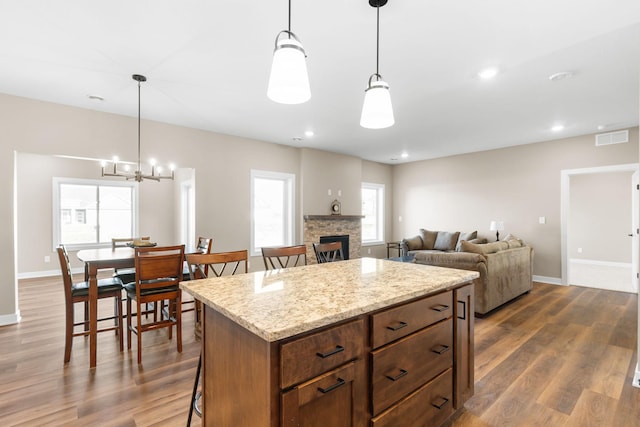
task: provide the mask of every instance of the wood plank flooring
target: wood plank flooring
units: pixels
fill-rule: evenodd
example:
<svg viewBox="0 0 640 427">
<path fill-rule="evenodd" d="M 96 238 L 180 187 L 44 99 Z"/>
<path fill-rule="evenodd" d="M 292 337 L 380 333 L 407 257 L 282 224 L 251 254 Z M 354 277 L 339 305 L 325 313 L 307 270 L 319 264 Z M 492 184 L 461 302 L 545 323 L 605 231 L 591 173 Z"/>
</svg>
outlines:
<svg viewBox="0 0 640 427">
<path fill-rule="evenodd" d="M 565 287 L 536 283 L 532 292 L 482 319 L 476 319 L 476 373 L 475 395 L 466 403 L 466 411 L 454 422 L 455 426 L 640 426 L 640 389 L 630 386 L 636 363 L 637 316 L 638 295 L 578 287 Z M 182 426 L 186 424 L 190 395 L 199 353 L 199 343 L 193 337 L 193 312 L 185 313 L 183 328 L 183 354 L 176 353 L 175 340 L 167 340 L 166 330 L 143 334 L 143 366 L 137 366 L 135 342 L 131 351 L 119 352 L 116 337 L 110 332 L 98 334 L 98 363 L 95 371 L 88 370 L 88 339 L 75 337 L 70 364 L 63 366 L 64 332 L 64 302 L 60 278 L 20 280 L 19 291 L 22 320 L 20 324 L 0 327 L 0 426 L 154 426 Z M 100 303 L 103 310 L 111 309 L 109 300 Z M 193 426 L 202 424 L 195 415 Z"/>
</svg>

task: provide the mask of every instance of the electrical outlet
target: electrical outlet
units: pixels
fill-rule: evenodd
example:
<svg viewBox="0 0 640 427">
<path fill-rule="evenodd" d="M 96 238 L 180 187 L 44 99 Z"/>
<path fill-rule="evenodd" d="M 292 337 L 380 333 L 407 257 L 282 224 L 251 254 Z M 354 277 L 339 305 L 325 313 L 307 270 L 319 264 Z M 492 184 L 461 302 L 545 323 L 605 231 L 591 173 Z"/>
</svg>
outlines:
<svg viewBox="0 0 640 427">
<path fill-rule="evenodd" d="M 372 249 L 368 248 L 367 253 L 370 254 L 371 254 L 371 250 Z"/>
<path fill-rule="evenodd" d="M 578 253 L 582 253 L 583 251 L 584 250 L 580 247 L 576 249 L 578 250 L 577 251 Z"/>
<path fill-rule="evenodd" d="M 343 195 L 342 194 L 341 190 L 338 190 L 338 195 L 339 197 Z"/>
<path fill-rule="evenodd" d="M 44 255 L 44 261 L 45 263 L 49 263 L 51 259 L 50 260 L 50 256 L 46 255 L 45 257 Z"/>
<path fill-rule="evenodd" d="M 546 224 L 546 217 L 542 216 L 540 216 L 539 219 L 539 224 Z"/>
<path fill-rule="evenodd" d="M 401 216 L 398 217 L 398 222 L 402 223 L 401 222 L 403 221 L 403 217 Z"/>
<path fill-rule="evenodd" d="M 328 189 L 328 196 L 331 196 L 332 194 L 332 190 L 330 189 Z"/>
</svg>

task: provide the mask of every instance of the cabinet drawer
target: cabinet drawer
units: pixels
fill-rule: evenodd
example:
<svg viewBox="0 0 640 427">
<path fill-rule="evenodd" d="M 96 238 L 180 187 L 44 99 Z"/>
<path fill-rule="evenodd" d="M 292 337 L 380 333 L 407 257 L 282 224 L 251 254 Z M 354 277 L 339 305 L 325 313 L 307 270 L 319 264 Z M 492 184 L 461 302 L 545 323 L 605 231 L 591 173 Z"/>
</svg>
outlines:
<svg viewBox="0 0 640 427">
<path fill-rule="evenodd" d="M 372 351 L 372 406 L 374 415 L 379 413 L 400 399 L 429 381 L 434 377 L 453 365 L 453 321 L 450 319 L 431 326 L 380 349 Z"/>
<path fill-rule="evenodd" d="M 443 293 L 425 298 L 391 309 L 386 310 L 372 315 L 372 347 L 376 348 L 395 340 L 403 337 L 432 324 L 452 316 L 452 304 L 453 298 L 451 290 Z"/>
<path fill-rule="evenodd" d="M 431 382 L 425 385 L 391 408 L 378 416 L 372 419 L 372 425 L 375 427 L 400 426 L 407 427 L 430 426 L 441 426 L 445 421 L 453 412 L 453 379 L 452 370 L 450 369 L 437 377 Z"/>
<path fill-rule="evenodd" d="M 340 326 L 334 327 L 281 345 L 280 369 L 281 373 L 281 388 L 283 389 L 314 377 L 337 367 L 351 360 L 361 357 L 363 353 L 364 343 L 364 333 L 363 320 L 358 320 Z"/>
</svg>

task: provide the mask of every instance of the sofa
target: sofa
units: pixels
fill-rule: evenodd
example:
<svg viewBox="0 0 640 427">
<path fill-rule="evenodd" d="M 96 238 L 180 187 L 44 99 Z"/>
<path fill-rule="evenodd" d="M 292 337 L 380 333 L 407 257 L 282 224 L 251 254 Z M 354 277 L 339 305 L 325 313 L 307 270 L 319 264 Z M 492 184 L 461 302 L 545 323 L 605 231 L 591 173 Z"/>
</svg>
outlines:
<svg viewBox="0 0 640 427">
<path fill-rule="evenodd" d="M 401 244 L 402 256 L 412 255 L 421 252 L 445 252 L 460 251 L 461 241 L 469 241 L 473 243 L 486 243 L 487 239 L 477 239 L 477 231 L 462 233 L 457 231 L 453 232 L 441 231 L 433 231 L 421 228 L 419 234 L 413 237 L 402 239 Z"/>
<path fill-rule="evenodd" d="M 414 263 L 476 271 L 480 274 L 478 278 L 474 280 L 475 304 L 474 310 L 477 316 L 482 316 L 521 295 L 530 291 L 532 287 L 532 280 L 533 248 L 527 245 L 521 240 L 509 234 L 503 241 L 488 243 L 476 243 L 475 239 L 461 240 L 459 236 L 456 242 L 458 250 L 420 249 L 410 243 L 407 244 L 407 250 L 405 254 L 414 255 Z"/>
</svg>

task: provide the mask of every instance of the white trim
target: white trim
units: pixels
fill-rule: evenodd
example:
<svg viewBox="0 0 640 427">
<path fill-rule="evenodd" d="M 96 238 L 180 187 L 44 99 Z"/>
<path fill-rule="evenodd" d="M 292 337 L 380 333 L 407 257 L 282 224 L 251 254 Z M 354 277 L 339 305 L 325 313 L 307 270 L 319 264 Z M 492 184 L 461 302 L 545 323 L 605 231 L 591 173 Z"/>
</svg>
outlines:
<svg viewBox="0 0 640 427">
<path fill-rule="evenodd" d="M 5 326 L 19 323 L 21 319 L 20 313 L 18 310 L 16 313 L 7 315 L 0 315 L 0 326 Z"/>
<path fill-rule="evenodd" d="M 640 364 L 637 364 L 636 367 L 635 373 L 632 381 L 632 385 L 635 387 L 640 388 Z"/>
<path fill-rule="evenodd" d="M 570 258 L 568 262 L 572 263 L 588 265 L 594 265 L 610 267 L 617 267 L 630 268 L 632 267 L 632 263 L 615 262 L 595 260 Z"/>
<path fill-rule="evenodd" d="M 376 207 L 377 211 L 376 216 L 376 233 L 377 235 L 375 239 L 365 240 L 363 236 L 361 236 L 361 246 L 365 246 L 381 244 L 385 243 L 384 237 L 385 235 L 385 221 L 386 223 L 385 214 L 385 184 L 366 182 L 361 182 L 361 193 L 363 189 L 374 190 L 376 193 Z M 363 222 L 365 218 L 360 221 Z M 363 216 L 364 212 L 362 212 Z"/>
<path fill-rule="evenodd" d="M 570 197 L 570 176 L 574 175 L 604 173 L 622 172 L 626 171 L 635 172 L 639 170 L 639 163 L 632 163 L 626 164 L 586 168 L 561 170 L 561 211 L 560 215 L 561 229 L 561 284 L 568 285 L 568 248 L 567 235 Z M 635 263 L 638 260 L 631 260 Z"/>
<path fill-rule="evenodd" d="M 37 278 L 61 276 L 61 273 L 59 269 L 55 270 L 49 270 L 29 272 L 19 273 L 17 275 L 17 279 L 26 279 Z M 80 267 L 72 268 L 71 271 L 72 274 L 84 274 L 84 268 Z"/>
<path fill-rule="evenodd" d="M 538 282 L 557 285 L 564 285 L 561 280 L 561 278 L 550 277 L 544 276 L 533 275 L 532 279 L 534 282 Z"/>
</svg>

